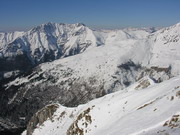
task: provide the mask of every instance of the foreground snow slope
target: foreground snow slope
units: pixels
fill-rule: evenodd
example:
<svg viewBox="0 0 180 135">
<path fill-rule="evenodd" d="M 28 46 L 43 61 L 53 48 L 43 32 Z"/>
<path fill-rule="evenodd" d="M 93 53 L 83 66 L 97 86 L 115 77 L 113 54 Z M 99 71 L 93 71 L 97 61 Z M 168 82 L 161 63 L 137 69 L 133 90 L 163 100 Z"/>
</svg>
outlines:
<svg viewBox="0 0 180 135">
<path fill-rule="evenodd" d="M 101 98 L 93 100 L 86 104 L 73 108 L 69 108 L 59 105 L 53 116 L 40 125 L 38 123 L 32 135 L 66 135 L 64 134 L 71 135 L 79 134 L 82 135 L 101 135 L 99 134 L 108 135 L 162 135 L 166 134 L 175 135 L 179 135 L 180 131 L 180 76 L 171 79 L 163 82 L 159 84 L 153 84 L 149 87 L 145 89 L 139 90 L 134 89 L 140 84 L 138 82 L 132 85 L 123 91 L 116 92 L 112 94 L 107 95 Z M 27 133 L 25 131 L 23 134 Z"/>
</svg>

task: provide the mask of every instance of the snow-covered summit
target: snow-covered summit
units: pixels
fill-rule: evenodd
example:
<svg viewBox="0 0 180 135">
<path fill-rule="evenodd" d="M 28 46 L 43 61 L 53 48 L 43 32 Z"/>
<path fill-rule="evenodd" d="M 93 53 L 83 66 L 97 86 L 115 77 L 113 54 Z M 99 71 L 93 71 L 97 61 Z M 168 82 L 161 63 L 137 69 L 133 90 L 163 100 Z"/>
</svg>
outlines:
<svg viewBox="0 0 180 135">
<path fill-rule="evenodd" d="M 52 62 L 43 63 L 34 68 L 31 67 L 32 71 L 16 78 L 7 83 L 6 82 L 2 85 L 0 93 L 0 116 L 9 119 L 19 128 L 29 121 L 33 114 L 41 108 L 50 103 L 57 102 L 67 107 L 78 106 L 79 104 L 86 103 L 91 100 L 119 90 L 124 90 L 129 86 L 139 82 L 139 84 L 130 90 L 140 90 L 149 87 L 155 83 L 159 83 L 178 75 L 180 72 L 179 68 L 180 64 L 179 32 L 180 26 L 176 25 L 162 29 L 152 33 L 142 29 L 107 30 L 92 30 L 86 26 L 81 24 L 65 24 L 47 23 L 36 27 L 24 33 L 9 43 L 4 45 L 1 51 L 2 56 L 0 60 L 1 64 L 0 67 L 1 71 L 13 70 L 11 67 L 26 69 L 28 62 L 33 63 L 39 63 L 47 61 L 51 61 Z M 8 78 L 12 74 L 16 74 L 16 72 L 4 72 L 4 78 Z M 161 92 L 164 92 L 163 88 Z"/>
<path fill-rule="evenodd" d="M 49 23 L 42 24 L 26 32 L 17 32 L 5 34 L 6 33 L 1 33 L 0 39 L 0 61 L 6 64 L 0 67 L 0 71 L 5 71 L 20 70 L 24 69 L 28 69 L 33 66 L 41 63 L 45 62 L 78 54 L 96 47 L 103 45 L 115 45 L 122 46 L 126 44 L 134 44 L 136 41 L 145 39 L 150 33 L 146 31 L 141 29 L 113 30 L 106 31 L 104 30 L 100 31 L 91 29 L 81 23 L 71 24 L 57 23 L 47 22 Z M 8 64 L 12 64 L 12 68 L 8 68 Z"/>
<path fill-rule="evenodd" d="M 96 46 L 96 38 L 93 33 L 89 28 L 84 25 L 79 23 L 75 24 L 68 24 L 46 23 L 33 28 L 27 32 L 22 36 L 16 37 L 13 41 L 9 43 L 9 42 L 4 43 L 2 47 L 1 54 L 5 57 L 9 57 L 18 55 L 18 52 L 26 53 L 29 59 L 35 63 L 52 60 L 56 59 L 60 57 L 63 57 L 80 53 L 80 52 L 85 50 L 88 46 L 93 45 L 91 46 Z M 45 56 L 50 57 L 49 59 L 45 60 Z"/>
<path fill-rule="evenodd" d="M 0 71 L 4 71 L 23 70 L 28 69 L 34 66 L 44 62 L 51 61 L 61 58 L 70 56 L 81 53 L 90 48 L 92 48 L 103 44 L 100 37 L 99 39 L 96 33 L 96 36 L 93 31 L 82 23 L 71 24 L 55 23 L 49 23 L 43 24 L 33 28 L 27 32 L 21 33 L 9 33 L 7 36 L 4 32 L 0 36 L 0 59 L 1 63 L 5 63 L 0 67 Z M 13 65 L 10 68 L 9 65 Z"/>
<path fill-rule="evenodd" d="M 40 63 L 46 61 L 50 61 L 61 57 L 65 57 L 77 54 L 83 52 L 87 49 L 106 44 L 114 44 L 123 40 L 132 39 L 142 39 L 146 38 L 149 33 L 145 30 L 141 29 L 132 29 L 134 28 L 129 29 L 119 30 L 99 31 L 93 30 L 81 23 L 71 24 L 57 23 L 47 22 L 49 23 L 42 24 L 26 32 L 21 33 L 15 32 L 15 34 L 11 33 L 8 34 L 16 36 L 8 36 L 4 37 L 5 33 L 1 33 L 0 39 L 0 45 L 1 49 L 0 51 L 1 57 L 12 57 L 17 56 L 20 52 L 26 54 L 30 60 L 34 63 Z"/>
</svg>

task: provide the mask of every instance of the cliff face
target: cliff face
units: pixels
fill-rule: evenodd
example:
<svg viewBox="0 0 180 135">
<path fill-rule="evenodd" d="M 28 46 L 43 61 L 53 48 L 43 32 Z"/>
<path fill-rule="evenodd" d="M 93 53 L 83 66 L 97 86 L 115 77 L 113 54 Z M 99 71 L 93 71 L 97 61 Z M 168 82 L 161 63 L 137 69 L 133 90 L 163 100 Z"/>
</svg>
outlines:
<svg viewBox="0 0 180 135">
<path fill-rule="evenodd" d="M 50 104 L 52 105 L 48 105 L 43 108 L 33 115 L 29 122 L 27 126 L 27 135 L 32 135 L 32 134 L 34 130 L 35 129 L 39 127 L 37 126 L 41 126 L 44 122 L 45 121 L 48 119 L 52 120 L 51 119 L 54 113 L 59 106 L 56 104 Z"/>
</svg>

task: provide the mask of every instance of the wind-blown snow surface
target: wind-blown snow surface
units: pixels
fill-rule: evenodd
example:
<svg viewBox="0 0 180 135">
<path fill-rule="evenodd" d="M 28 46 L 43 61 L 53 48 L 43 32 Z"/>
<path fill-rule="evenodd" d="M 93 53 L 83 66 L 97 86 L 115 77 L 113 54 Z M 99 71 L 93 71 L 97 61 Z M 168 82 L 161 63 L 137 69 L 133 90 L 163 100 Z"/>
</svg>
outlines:
<svg viewBox="0 0 180 135">
<path fill-rule="evenodd" d="M 84 135 L 134 135 L 164 135 L 168 134 L 173 135 L 179 135 L 180 131 L 180 76 L 171 79 L 163 82 L 159 84 L 151 84 L 151 86 L 145 89 L 139 90 L 134 89 L 140 84 L 138 82 L 132 85 L 123 91 L 116 92 L 112 94 L 107 95 L 101 98 L 93 100 L 88 103 L 74 108 L 70 108 L 66 107 L 60 105 L 52 117 L 46 121 L 41 125 L 37 125 L 35 131 L 34 129 L 33 135 L 66 135 L 64 134 L 71 135 L 79 134 Z M 25 134 L 26 132 L 22 133 Z"/>
</svg>

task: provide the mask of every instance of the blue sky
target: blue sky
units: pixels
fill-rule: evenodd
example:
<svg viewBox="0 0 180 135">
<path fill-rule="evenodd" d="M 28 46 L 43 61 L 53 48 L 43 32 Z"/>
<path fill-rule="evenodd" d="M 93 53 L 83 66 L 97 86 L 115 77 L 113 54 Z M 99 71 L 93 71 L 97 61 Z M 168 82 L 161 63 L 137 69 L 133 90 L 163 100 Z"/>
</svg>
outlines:
<svg viewBox="0 0 180 135">
<path fill-rule="evenodd" d="M 0 0 L 0 31 L 26 30 L 27 30 L 37 25 L 48 22 L 67 23 L 74 23 L 81 22 L 91 27 L 102 28 L 110 28 L 135 27 L 149 27 L 153 26 L 158 27 L 162 27 L 172 25 L 180 21 L 180 0 Z"/>
</svg>

